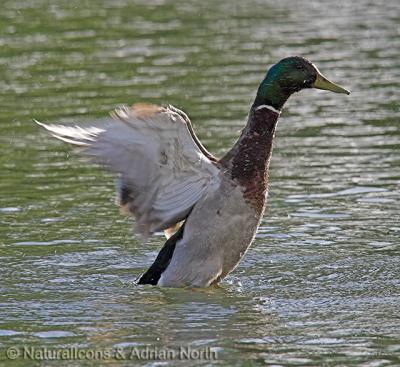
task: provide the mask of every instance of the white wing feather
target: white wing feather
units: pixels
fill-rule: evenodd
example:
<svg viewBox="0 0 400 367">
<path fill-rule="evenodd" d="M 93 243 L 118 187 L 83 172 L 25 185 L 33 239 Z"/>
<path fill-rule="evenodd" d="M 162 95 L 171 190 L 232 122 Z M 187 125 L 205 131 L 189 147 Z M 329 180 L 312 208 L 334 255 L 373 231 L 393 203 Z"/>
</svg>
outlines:
<svg viewBox="0 0 400 367">
<path fill-rule="evenodd" d="M 173 107 L 167 108 L 150 105 L 134 105 L 133 107 L 121 106 L 111 114 L 112 118 L 104 128 L 90 127 L 39 124 L 59 139 L 83 147 L 85 153 L 92 157 L 94 161 L 103 165 L 120 176 L 122 185 L 129 199 L 121 203 L 125 210 L 136 216 L 138 232 L 146 236 L 156 231 L 167 229 L 185 218 L 197 201 L 218 182 L 219 168 L 206 156 L 195 142 L 188 129 L 186 115 Z"/>
</svg>

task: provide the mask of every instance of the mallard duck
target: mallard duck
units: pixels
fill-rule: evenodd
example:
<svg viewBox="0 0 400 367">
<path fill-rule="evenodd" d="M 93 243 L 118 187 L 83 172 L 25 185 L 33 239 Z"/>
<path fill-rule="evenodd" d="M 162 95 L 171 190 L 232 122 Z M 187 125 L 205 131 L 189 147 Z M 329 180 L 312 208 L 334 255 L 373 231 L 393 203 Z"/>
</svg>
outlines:
<svg viewBox="0 0 400 367">
<path fill-rule="evenodd" d="M 136 231 L 145 238 L 157 231 L 165 231 L 168 238 L 152 265 L 138 280 L 138 284 L 148 284 L 169 287 L 207 287 L 217 283 L 235 268 L 248 249 L 254 238 L 265 208 L 268 190 L 268 172 L 276 126 L 283 106 L 292 93 L 308 88 L 324 89 L 332 92 L 350 94 L 347 90 L 333 83 L 323 76 L 314 64 L 302 57 L 295 56 L 283 59 L 270 68 L 260 85 L 248 115 L 247 123 L 235 145 L 220 160 L 209 153 L 196 136 L 189 119 L 185 113 L 171 105 L 164 107 L 147 104 L 119 107 L 112 112 L 108 124 L 100 126 L 71 126 L 39 124 L 59 139 L 78 146 L 97 163 L 118 174 L 117 201 L 122 210 L 136 218 Z"/>
</svg>

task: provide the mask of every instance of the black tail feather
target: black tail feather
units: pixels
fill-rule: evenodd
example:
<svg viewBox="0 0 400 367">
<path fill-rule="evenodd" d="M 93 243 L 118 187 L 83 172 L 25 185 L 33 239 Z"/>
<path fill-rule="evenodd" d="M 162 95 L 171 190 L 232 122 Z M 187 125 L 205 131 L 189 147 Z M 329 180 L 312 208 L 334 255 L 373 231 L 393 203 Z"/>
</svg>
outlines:
<svg viewBox="0 0 400 367">
<path fill-rule="evenodd" d="M 137 282 L 137 284 L 146 284 L 157 285 L 162 273 L 166 270 L 172 258 L 176 245 L 177 241 L 181 239 L 183 235 L 185 223 L 183 223 L 179 230 L 165 242 L 157 257 L 149 269 L 141 276 Z"/>
</svg>

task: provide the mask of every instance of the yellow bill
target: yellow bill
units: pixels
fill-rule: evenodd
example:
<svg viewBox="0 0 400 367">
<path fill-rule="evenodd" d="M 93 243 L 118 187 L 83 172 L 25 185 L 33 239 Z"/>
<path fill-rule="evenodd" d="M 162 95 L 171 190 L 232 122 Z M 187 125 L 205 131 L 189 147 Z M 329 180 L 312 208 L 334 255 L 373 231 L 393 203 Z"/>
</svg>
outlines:
<svg viewBox="0 0 400 367">
<path fill-rule="evenodd" d="M 318 89 L 331 91 L 337 93 L 343 93 L 349 95 L 350 93 L 349 91 L 330 81 L 320 73 L 318 71 L 316 81 L 312 85 L 312 87 Z"/>
</svg>

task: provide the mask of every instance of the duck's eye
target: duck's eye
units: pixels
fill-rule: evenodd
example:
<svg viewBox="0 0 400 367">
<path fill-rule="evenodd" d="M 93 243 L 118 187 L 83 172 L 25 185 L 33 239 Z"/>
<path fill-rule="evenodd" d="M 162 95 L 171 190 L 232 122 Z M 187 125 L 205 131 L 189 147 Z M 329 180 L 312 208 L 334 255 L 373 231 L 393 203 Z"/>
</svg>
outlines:
<svg viewBox="0 0 400 367">
<path fill-rule="evenodd" d="M 299 70 L 304 70 L 305 69 L 303 65 L 296 65 L 296 68 Z"/>
</svg>

